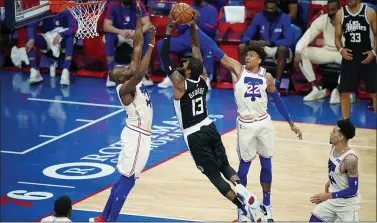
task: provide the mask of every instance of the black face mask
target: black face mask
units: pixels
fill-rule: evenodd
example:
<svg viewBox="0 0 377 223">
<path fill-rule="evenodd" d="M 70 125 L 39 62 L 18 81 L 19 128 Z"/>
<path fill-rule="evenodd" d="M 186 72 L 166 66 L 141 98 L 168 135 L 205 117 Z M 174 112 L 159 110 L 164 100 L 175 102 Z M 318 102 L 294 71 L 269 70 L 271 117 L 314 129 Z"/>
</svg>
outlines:
<svg viewBox="0 0 377 223">
<path fill-rule="evenodd" d="M 202 1 L 203 0 L 194 0 L 195 5 L 200 5 Z"/>
<path fill-rule="evenodd" d="M 274 22 L 278 15 L 278 11 L 272 12 L 266 11 L 264 10 L 263 12 L 264 16 L 269 20 L 267 21 Z"/>
<path fill-rule="evenodd" d="M 133 2 L 133 0 L 122 0 L 123 5 L 127 6 L 131 6 Z"/>
<path fill-rule="evenodd" d="M 335 18 L 336 14 L 328 14 L 328 15 L 331 20 Z"/>
</svg>

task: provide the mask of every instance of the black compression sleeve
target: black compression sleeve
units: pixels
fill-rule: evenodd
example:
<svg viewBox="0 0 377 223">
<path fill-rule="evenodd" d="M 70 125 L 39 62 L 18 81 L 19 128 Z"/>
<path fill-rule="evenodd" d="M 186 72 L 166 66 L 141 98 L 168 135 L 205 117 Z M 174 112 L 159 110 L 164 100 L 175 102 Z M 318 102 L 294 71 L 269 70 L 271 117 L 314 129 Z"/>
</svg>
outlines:
<svg viewBox="0 0 377 223">
<path fill-rule="evenodd" d="M 173 66 L 172 59 L 171 61 L 170 54 L 170 42 L 171 36 L 169 35 L 165 35 L 163 42 L 162 50 L 161 51 L 161 56 L 165 70 L 166 70 L 168 77 L 175 69 Z"/>
</svg>

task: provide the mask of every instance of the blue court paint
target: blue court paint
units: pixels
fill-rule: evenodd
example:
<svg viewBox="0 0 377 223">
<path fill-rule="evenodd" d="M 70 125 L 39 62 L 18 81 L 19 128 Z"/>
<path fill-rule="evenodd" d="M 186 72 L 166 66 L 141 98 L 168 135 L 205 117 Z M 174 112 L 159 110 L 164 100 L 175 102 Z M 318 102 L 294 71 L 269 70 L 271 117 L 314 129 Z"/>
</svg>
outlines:
<svg viewBox="0 0 377 223">
<path fill-rule="evenodd" d="M 63 87 L 59 85 L 60 78 L 51 78 L 47 75 L 43 75 L 44 80 L 41 84 L 28 86 L 28 73 L 0 72 L 1 118 L 1 150 L 15 152 L 15 154 L 1 152 L 1 221 L 33 221 L 51 212 L 53 208 L 53 203 L 56 198 L 63 195 L 68 195 L 76 202 L 114 183 L 120 175 L 114 169 L 120 149 L 119 140 L 121 132 L 125 124 L 125 113 L 115 106 L 120 106 L 115 90 L 105 88 L 105 79 L 73 77 L 69 87 Z M 172 89 L 160 89 L 153 87 L 149 89 L 154 110 L 152 149 L 146 168 L 150 167 L 173 156 L 186 150 L 179 126 L 174 114 Z M 340 105 L 330 106 L 327 99 L 304 104 L 301 96 L 283 97 L 294 121 L 333 125 L 340 116 Z M 234 128 L 236 121 L 236 109 L 232 90 L 220 90 L 214 89 L 209 94 L 208 110 L 221 134 Z M 367 109 L 367 102 L 358 102 L 352 106 L 358 114 L 354 121 L 358 127 L 376 128 L 375 123 L 366 120 L 376 120 L 373 111 Z M 28 100 L 28 98 L 37 98 L 53 100 L 113 105 L 110 107 L 104 107 L 35 101 Z M 103 120 L 84 128 L 88 123 L 75 121 L 78 119 L 97 120 L 114 113 L 114 114 Z M 284 120 L 276 108 L 269 105 L 271 115 L 274 120 Z M 38 137 L 40 135 L 65 136 L 55 140 Z M 21 184 L 17 182 L 23 182 L 67 186 L 63 187 L 41 185 Z M 83 222 L 80 212 L 76 215 Z"/>
</svg>

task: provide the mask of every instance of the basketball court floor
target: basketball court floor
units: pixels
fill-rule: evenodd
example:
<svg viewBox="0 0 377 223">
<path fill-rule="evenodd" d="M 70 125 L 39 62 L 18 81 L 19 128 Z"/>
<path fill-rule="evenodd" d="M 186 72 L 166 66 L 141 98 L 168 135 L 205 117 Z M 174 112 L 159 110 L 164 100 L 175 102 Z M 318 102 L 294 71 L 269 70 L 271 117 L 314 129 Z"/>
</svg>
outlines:
<svg viewBox="0 0 377 223">
<path fill-rule="evenodd" d="M 125 124 L 126 116 L 118 101 L 115 89 L 106 89 L 104 79 L 73 77 L 69 87 L 60 87 L 58 78 L 51 78 L 47 75 L 43 75 L 44 81 L 38 85 L 28 86 L 28 73 L 1 71 L 0 76 L 1 108 L 1 221 L 36 221 L 52 213 L 54 200 L 59 196 L 69 195 L 74 203 L 72 221 L 87 221 L 89 217 L 97 216 L 102 210 L 109 194 L 111 186 L 120 177 L 115 168 L 120 148 L 120 134 Z M 147 88 L 152 98 L 154 113 L 151 155 L 143 174 L 130 194 L 123 208 L 119 221 L 233 221 L 237 216 L 235 207 L 222 197 L 196 167 L 184 143 L 173 108 L 172 90 L 153 87 Z M 330 131 L 341 116 L 340 105 L 330 105 L 327 99 L 306 103 L 302 102 L 302 96 L 284 96 L 284 99 L 294 119 L 303 132 L 303 141 L 298 141 L 288 125 L 272 103 L 269 104 L 269 112 L 274 120 L 275 138 L 275 152 L 273 160 L 273 182 L 272 202 L 275 221 L 307 221 L 315 205 L 310 203 L 310 197 L 314 194 L 324 191 L 324 185 L 327 179 L 327 164 L 330 148 L 329 139 Z M 360 157 L 360 189 L 362 200 L 360 215 L 360 221 L 376 221 L 376 115 L 367 108 L 368 101 L 359 101 L 353 104 L 353 120 L 357 128 L 356 136 L 350 143 Z M 235 126 L 236 122 L 236 109 L 232 90 L 223 90 L 213 89 L 208 96 L 208 107 L 211 117 L 222 134 L 230 162 L 234 168 L 238 169 Z M 260 161 L 256 158 L 250 170 L 247 188 L 255 193 L 261 199 L 262 194 L 259 182 Z"/>
</svg>

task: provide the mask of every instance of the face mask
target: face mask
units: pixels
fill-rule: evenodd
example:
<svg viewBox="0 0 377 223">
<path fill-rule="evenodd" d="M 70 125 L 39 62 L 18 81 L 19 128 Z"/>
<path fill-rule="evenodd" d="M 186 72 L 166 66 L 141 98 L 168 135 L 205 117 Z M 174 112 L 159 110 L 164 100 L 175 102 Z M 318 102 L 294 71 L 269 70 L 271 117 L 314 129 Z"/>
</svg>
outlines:
<svg viewBox="0 0 377 223">
<path fill-rule="evenodd" d="M 122 0 L 122 2 L 125 6 L 129 6 L 132 5 L 133 1 L 134 0 Z"/>
<path fill-rule="evenodd" d="M 328 15 L 330 19 L 334 19 L 336 14 L 328 14 Z"/>
<path fill-rule="evenodd" d="M 277 17 L 278 13 L 277 11 L 273 12 L 263 11 L 264 16 L 268 19 L 268 21 L 272 22 L 275 21 L 276 17 Z"/>
<path fill-rule="evenodd" d="M 200 5 L 202 1 L 203 0 L 194 0 L 194 2 L 196 5 Z"/>
</svg>

